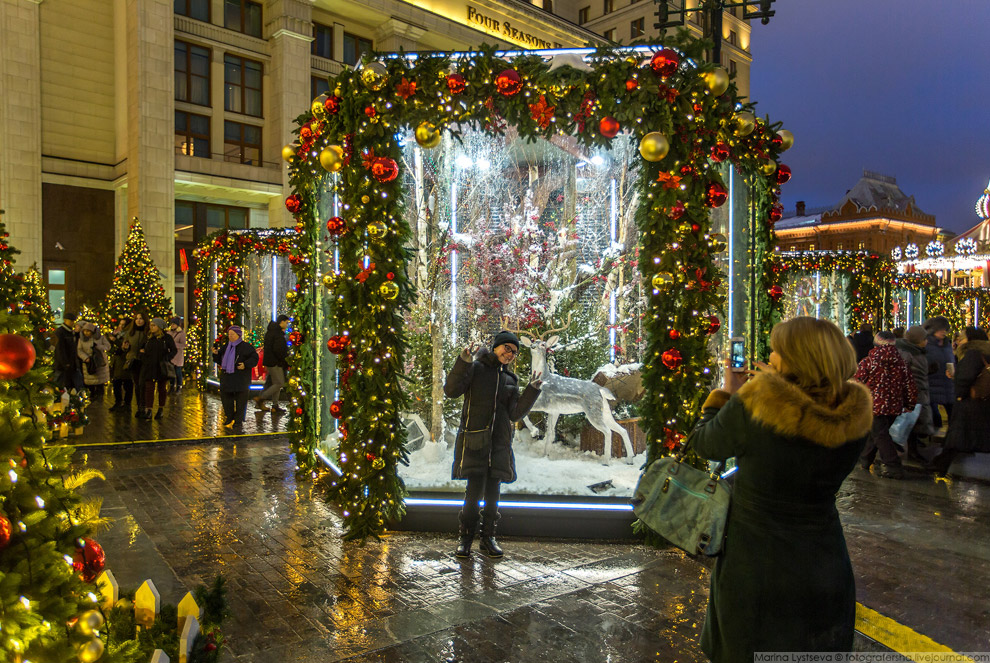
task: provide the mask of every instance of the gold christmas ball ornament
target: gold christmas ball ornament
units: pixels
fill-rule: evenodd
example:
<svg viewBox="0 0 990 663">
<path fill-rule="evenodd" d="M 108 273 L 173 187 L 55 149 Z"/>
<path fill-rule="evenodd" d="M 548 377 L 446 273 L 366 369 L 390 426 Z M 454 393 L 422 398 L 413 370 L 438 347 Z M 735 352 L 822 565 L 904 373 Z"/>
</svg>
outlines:
<svg viewBox="0 0 990 663">
<path fill-rule="evenodd" d="M 318 119 L 322 119 L 326 116 L 326 111 L 323 100 L 322 98 L 317 98 L 312 102 L 311 107 L 311 111 L 312 115 Z"/>
<path fill-rule="evenodd" d="M 283 147 L 281 151 L 281 156 L 284 161 L 290 163 L 296 159 L 297 152 L 298 146 L 292 144 L 288 144 Z"/>
<path fill-rule="evenodd" d="M 776 162 L 772 159 L 767 158 L 762 162 L 761 169 L 763 174 L 768 176 L 773 174 L 777 170 L 777 166 Z"/>
<path fill-rule="evenodd" d="M 342 97 L 343 95 L 342 87 L 338 84 L 335 88 L 333 94 L 334 96 L 338 97 Z"/>
<path fill-rule="evenodd" d="M 92 636 L 103 627 L 105 620 L 101 612 L 94 609 L 85 611 L 79 618 L 77 622 L 77 628 L 80 633 L 87 636 Z"/>
<path fill-rule="evenodd" d="M 320 152 L 319 159 L 322 167 L 329 172 L 336 172 L 340 171 L 344 164 L 344 152 L 342 147 L 336 145 L 332 145 L 325 148 Z"/>
<path fill-rule="evenodd" d="M 392 281 L 385 281 L 379 288 L 379 293 L 385 300 L 393 300 L 397 298 L 399 294 L 399 286 Z"/>
<path fill-rule="evenodd" d="M 105 645 L 99 638 L 94 638 L 86 644 L 80 646 L 77 651 L 77 656 L 82 663 L 95 663 L 101 659 L 104 653 Z"/>
<path fill-rule="evenodd" d="M 735 123 L 735 132 L 737 136 L 744 137 L 754 132 L 756 119 L 754 114 L 747 111 L 737 113 L 734 117 Z"/>
<path fill-rule="evenodd" d="M 661 132 L 652 132 L 645 135 L 642 139 L 639 147 L 639 151 L 643 159 L 647 161 L 654 162 L 660 161 L 668 154 L 670 147 L 669 141 Z"/>
<path fill-rule="evenodd" d="M 375 91 L 379 91 L 386 85 L 387 79 L 387 70 L 384 64 L 380 62 L 371 62 L 361 68 L 359 76 L 362 83 L 368 90 Z"/>
<path fill-rule="evenodd" d="M 436 147 L 442 142 L 442 134 L 435 125 L 429 122 L 422 122 L 415 128 L 415 137 L 417 144 L 426 149 L 431 149 Z"/>
<path fill-rule="evenodd" d="M 706 73 L 703 77 L 708 90 L 715 96 L 719 96 L 727 91 L 729 84 L 729 74 L 723 67 L 718 67 L 714 70 Z"/>
<path fill-rule="evenodd" d="M 725 235 L 720 233 L 716 233 L 711 236 L 712 244 L 714 250 L 718 253 L 725 251 L 728 246 L 728 241 Z"/>
<path fill-rule="evenodd" d="M 322 283 L 324 287 L 330 290 L 335 290 L 337 283 L 337 279 L 335 273 L 326 273 L 322 278 Z"/>
<path fill-rule="evenodd" d="M 285 297 L 287 301 L 292 302 L 296 300 L 298 296 L 297 292 L 293 290 L 290 290 L 285 293 Z"/>
<path fill-rule="evenodd" d="M 362 204 L 368 204 L 371 200 L 370 196 L 366 195 L 362 195 L 361 200 Z"/>
<path fill-rule="evenodd" d="M 781 151 L 785 151 L 792 147 L 794 142 L 794 137 L 793 133 L 787 130 L 782 129 L 776 133 L 781 140 Z"/>
<path fill-rule="evenodd" d="M 387 233 L 388 229 L 384 223 L 377 221 L 375 221 L 368 224 L 367 229 L 369 237 L 373 240 L 379 240 L 383 239 Z"/>
<path fill-rule="evenodd" d="M 654 289 L 660 290 L 665 288 L 674 282 L 673 274 L 666 272 L 659 272 L 652 277 L 652 285 Z"/>
<path fill-rule="evenodd" d="M 376 470 L 382 470 L 385 466 L 385 460 L 380 457 L 376 457 L 372 462 L 372 468 Z"/>
</svg>

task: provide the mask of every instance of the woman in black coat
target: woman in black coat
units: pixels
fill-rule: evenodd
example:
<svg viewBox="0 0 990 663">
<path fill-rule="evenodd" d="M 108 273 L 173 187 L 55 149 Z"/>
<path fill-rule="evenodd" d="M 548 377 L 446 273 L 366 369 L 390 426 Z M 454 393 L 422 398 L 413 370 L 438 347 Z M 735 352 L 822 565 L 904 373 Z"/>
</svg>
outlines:
<svg viewBox="0 0 990 663">
<path fill-rule="evenodd" d="M 267 368 L 268 378 L 265 389 L 253 399 L 257 408 L 264 410 L 264 401 L 270 399 L 273 413 L 280 413 L 285 411 L 278 406 L 281 391 L 286 381 L 288 348 L 285 336 L 285 332 L 290 321 L 288 316 L 283 314 L 278 316 L 276 320 L 269 322 L 264 339 L 263 365 Z"/>
<path fill-rule="evenodd" d="M 491 351 L 482 349 L 472 356 L 474 347 L 465 348 L 458 357 L 444 384 L 445 395 L 449 398 L 465 396 L 455 448 L 452 478 L 468 480 L 463 507 L 459 515 L 460 539 L 456 552 L 457 557 L 468 557 L 480 516 L 482 523 L 480 549 L 492 558 L 504 555 L 494 539 L 501 482 L 510 483 L 516 479 L 514 456 L 511 448 L 515 422 L 521 420 L 529 411 L 539 395 L 542 382 L 539 375 L 534 375 L 523 393 L 519 393 L 517 376 L 507 368 L 518 354 L 519 340 L 512 332 L 503 331 L 495 336 Z M 480 513 L 479 501 L 484 496 L 485 503 L 484 514 Z M 465 442 L 465 431 L 474 432 L 468 438 Z"/>
<path fill-rule="evenodd" d="M 801 316 L 777 325 L 772 330 L 770 364 L 746 383 L 745 374 L 726 371 L 724 389 L 713 391 L 705 403 L 702 418 L 688 440 L 700 457 L 721 461 L 734 456 L 737 467 L 722 552 L 712 573 L 708 612 L 700 644 L 713 663 L 752 663 L 755 652 L 803 651 L 826 652 L 852 652 L 856 602 L 853 572 L 834 498 L 846 476 L 855 466 L 872 424 L 872 401 L 868 388 L 850 380 L 856 370 L 854 350 L 833 323 Z"/>
<path fill-rule="evenodd" d="M 213 361 L 219 365 L 219 377 L 221 397 L 224 413 L 224 427 L 233 427 L 233 432 L 239 434 L 243 433 L 243 425 L 251 382 L 251 372 L 253 367 L 257 365 L 259 357 L 255 348 L 250 344 L 242 340 L 242 329 L 235 325 L 227 330 L 228 342 L 221 347 L 213 345 Z"/>
<path fill-rule="evenodd" d="M 990 362 L 990 342 L 985 330 L 968 326 L 964 333 L 965 340 L 956 349 L 957 364 L 954 382 L 957 401 L 952 411 L 948 432 L 941 453 L 932 460 L 928 467 L 937 473 L 946 474 L 953 460 L 960 452 L 990 452 L 990 401 L 970 398 L 970 390 L 980 374 Z"/>
<path fill-rule="evenodd" d="M 166 396 L 165 390 L 168 382 L 174 375 L 174 369 L 170 375 L 171 359 L 175 356 L 177 349 L 171 336 L 165 333 L 165 321 L 161 318 L 153 318 L 149 325 L 144 345 L 139 351 L 141 361 L 140 368 L 140 378 L 138 387 L 144 395 L 143 402 L 146 407 L 137 413 L 136 418 L 152 419 L 151 407 L 154 401 L 156 386 L 158 391 L 158 408 L 153 418 L 162 419 Z"/>
</svg>

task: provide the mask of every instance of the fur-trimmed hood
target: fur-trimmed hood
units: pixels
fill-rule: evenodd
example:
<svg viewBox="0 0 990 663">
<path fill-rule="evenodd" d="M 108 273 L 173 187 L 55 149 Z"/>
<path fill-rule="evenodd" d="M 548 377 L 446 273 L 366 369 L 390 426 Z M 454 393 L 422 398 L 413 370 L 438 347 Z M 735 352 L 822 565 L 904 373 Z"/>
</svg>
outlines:
<svg viewBox="0 0 990 663">
<path fill-rule="evenodd" d="M 845 392 L 836 406 L 828 407 L 814 400 L 804 391 L 777 373 L 759 373 L 740 388 L 736 393 L 753 420 L 784 436 L 803 438 L 827 448 L 836 448 L 850 441 L 862 438 L 871 429 L 873 414 L 872 397 L 867 387 L 855 382 L 847 381 Z"/>
<path fill-rule="evenodd" d="M 961 360 L 969 350 L 979 350 L 985 357 L 990 357 L 990 341 L 978 340 L 964 342 L 956 348 L 955 353 L 957 359 Z"/>
</svg>

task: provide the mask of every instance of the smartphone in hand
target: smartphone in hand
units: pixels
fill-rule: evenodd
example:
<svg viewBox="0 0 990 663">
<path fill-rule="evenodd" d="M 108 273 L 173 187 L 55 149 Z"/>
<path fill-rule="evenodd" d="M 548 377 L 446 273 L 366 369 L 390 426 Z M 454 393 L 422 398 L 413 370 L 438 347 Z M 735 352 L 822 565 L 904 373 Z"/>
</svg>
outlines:
<svg viewBox="0 0 990 663">
<path fill-rule="evenodd" d="M 730 367 L 733 372 L 741 372 L 745 371 L 745 339 L 742 337 L 733 337 L 730 342 Z"/>
</svg>

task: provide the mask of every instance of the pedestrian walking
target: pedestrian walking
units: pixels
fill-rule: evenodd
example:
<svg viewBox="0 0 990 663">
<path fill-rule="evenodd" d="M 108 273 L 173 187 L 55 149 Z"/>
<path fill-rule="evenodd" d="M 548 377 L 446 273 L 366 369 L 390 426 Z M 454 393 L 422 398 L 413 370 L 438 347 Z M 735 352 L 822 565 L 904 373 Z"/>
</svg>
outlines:
<svg viewBox="0 0 990 663">
<path fill-rule="evenodd" d="M 172 339 L 177 352 L 170 361 L 173 366 L 173 377 L 169 378 L 173 394 L 181 390 L 183 382 L 184 352 L 186 344 L 186 334 L 182 327 L 182 319 L 176 316 L 170 319 L 168 334 Z"/>
<path fill-rule="evenodd" d="M 888 430 L 898 415 L 912 411 L 917 401 L 917 390 L 914 379 L 900 353 L 894 345 L 895 338 L 891 332 L 879 332 L 875 339 L 876 345 L 860 363 L 854 378 L 868 387 L 873 397 L 873 419 L 871 433 L 860 459 L 861 466 L 869 471 L 879 453 L 881 464 L 877 473 L 881 478 L 900 479 L 904 477 L 903 467 L 896 446 Z"/>
<path fill-rule="evenodd" d="M 263 365 L 267 368 L 268 378 L 268 383 L 263 391 L 253 399 L 256 407 L 264 411 L 264 401 L 271 399 L 271 412 L 276 413 L 281 413 L 285 411 L 279 404 L 281 390 L 285 384 L 288 367 L 287 359 L 288 353 L 288 346 L 284 335 L 290 321 L 289 315 L 278 315 L 277 320 L 269 322 L 264 339 L 263 350 Z"/>
<path fill-rule="evenodd" d="M 97 326 L 93 322 L 83 321 L 81 325 L 81 331 L 77 346 L 77 353 L 82 370 L 84 384 L 90 393 L 90 401 L 103 397 L 105 386 L 110 377 L 109 362 L 110 343 L 99 331 Z"/>
<path fill-rule="evenodd" d="M 687 442 L 700 457 L 720 461 L 734 457 L 737 464 L 723 547 L 713 569 L 706 619 L 701 638 L 702 651 L 715 663 L 752 663 L 755 652 L 852 652 L 856 606 L 855 580 L 834 498 L 861 453 L 871 426 L 870 394 L 864 386 L 850 380 L 856 370 L 854 350 L 834 323 L 809 317 L 799 317 L 777 324 L 771 332 L 769 365 L 758 365 L 760 370 L 749 380 L 747 374 L 726 369 L 723 388 L 713 391 L 704 403 L 702 417 Z"/>
<path fill-rule="evenodd" d="M 861 362 L 874 347 L 874 332 L 871 323 L 863 323 L 855 334 L 851 334 L 848 338 L 854 349 L 857 363 Z"/>
<path fill-rule="evenodd" d="M 930 363 L 925 349 L 928 342 L 927 331 L 921 326 L 912 326 L 906 330 L 903 338 L 896 339 L 895 345 L 914 379 L 917 395 L 916 405 L 920 404 L 921 408 L 919 416 L 907 439 L 905 455 L 916 462 L 925 463 L 926 459 L 921 456 L 918 450 L 920 438 L 927 438 L 934 433 L 933 422 L 933 411 L 930 398 L 930 375 L 935 367 Z"/>
<path fill-rule="evenodd" d="M 131 317 L 122 317 L 119 321 L 116 329 L 107 337 L 111 345 L 110 374 L 114 399 L 114 404 L 108 409 L 112 411 L 129 410 L 133 394 L 133 383 L 130 378 L 130 373 L 126 365 L 128 349 L 124 347 L 126 332 L 132 322 Z"/>
<path fill-rule="evenodd" d="M 140 352 L 141 356 L 140 382 L 143 395 L 144 411 L 138 413 L 136 417 L 149 420 L 162 418 L 166 399 L 166 386 L 175 373 L 171 361 L 177 351 L 171 336 L 165 332 L 165 321 L 161 318 L 153 318 L 149 325 L 145 343 Z M 156 388 L 158 393 L 158 408 L 153 416 L 152 409 Z"/>
<path fill-rule="evenodd" d="M 78 352 L 77 315 L 71 312 L 66 312 L 63 316 L 63 322 L 55 331 L 56 342 L 53 357 L 53 376 L 55 383 L 64 390 L 82 390 L 84 384 Z"/>
<path fill-rule="evenodd" d="M 221 398 L 224 414 L 224 427 L 232 428 L 234 433 L 239 434 L 243 433 L 243 425 L 251 382 L 251 372 L 253 367 L 257 365 L 259 357 L 255 348 L 249 343 L 243 340 L 243 333 L 241 327 L 234 325 L 227 330 L 227 341 L 222 347 L 215 343 L 212 348 L 214 362 L 220 366 L 219 377 Z"/>
<path fill-rule="evenodd" d="M 964 331 L 964 339 L 956 350 L 957 362 L 954 381 L 956 401 L 949 424 L 949 429 L 941 453 L 932 460 L 928 467 L 939 474 L 945 474 L 959 453 L 990 452 L 990 401 L 980 398 L 970 391 L 979 376 L 990 364 L 990 341 L 985 330 L 968 326 Z"/>
<path fill-rule="evenodd" d="M 929 377 L 930 397 L 932 412 L 933 425 L 936 435 L 950 419 L 956 399 L 953 378 L 955 366 L 954 348 L 950 339 L 950 323 L 945 317 L 939 316 L 927 320 L 924 325 L 928 335 L 928 342 L 925 348 L 927 358 L 932 367 L 932 372 Z M 946 417 L 942 417 L 940 406 L 945 409 Z"/>
<path fill-rule="evenodd" d="M 522 419 L 530 410 L 540 393 L 542 375 L 534 374 L 524 391 L 520 395 L 517 376 L 508 368 L 519 352 L 520 343 L 517 336 L 510 331 L 501 331 L 493 339 L 491 350 L 474 346 L 466 347 L 457 358 L 445 381 L 444 392 L 447 398 L 464 397 L 451 477 L 456 480 L 468 480 L 463 505 L 459 515 L 459 541 L 455 555 L 461 558 L 468 558 L 474 537 L 481 521 L 480 549 L 490 557 L 503 557 L 503 552 L 494 538 L 498 513 L 501 484 L 515 482 L 516 474 L 512 443 L 514 432 L 513 423 Z M 486 503 L 482 514 L 479 501 L 483 498 Z"/>
<path fill-rule="evenodd" d="M 143 312 L 135 311 L 130 323 L 124 332 L 123 345 L 126 351 L 125 358 L 125 368 L 132 384 L 136 405 L 135 415 L 143 414 L 145 407 L 143 384 L 141 378 L 141 373 L 143 358 L 141 353 L 147 338 L 148 326 Z M 126 410 L 130 411 L 130 403 L 128 399 L 126 406 Z M 150 403 L 146 406 L 150 409 Z"/>
</svg>

